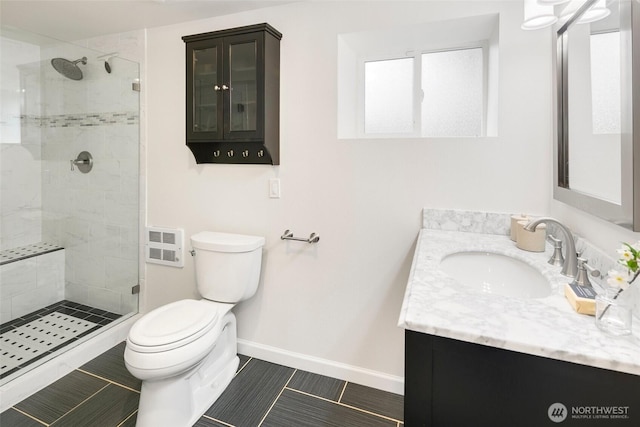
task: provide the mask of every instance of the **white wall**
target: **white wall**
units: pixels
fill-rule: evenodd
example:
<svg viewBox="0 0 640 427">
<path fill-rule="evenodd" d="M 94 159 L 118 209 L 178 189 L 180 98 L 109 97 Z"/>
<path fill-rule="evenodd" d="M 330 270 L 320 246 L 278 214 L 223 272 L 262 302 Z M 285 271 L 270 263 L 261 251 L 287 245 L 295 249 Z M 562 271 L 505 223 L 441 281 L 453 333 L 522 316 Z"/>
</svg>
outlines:
<svg viewBox="0 0 640 427">
<path fill-rule="evenodd" d="M 522 4 L 518 2 L 387 2 L 318 2 L 294 4 L 149 30 L 147 62 L 148 112 L 148 224 L 184 228 L 186 237 L 203 229 L 264 235 L 267 239 L 261 286 L 255 297 L 236 308 L 240 339 L 396 376 L 403 377 L 403 331 L 396 326 L 423 207 L 545 214 L 551 197 L 552 153 L 551 31 L 522 32 Z M 395 140 L 337 140 L 337 56 L 338 34 L 496 12 L 500 12 L 499 137 Z M 197 165 L 185 143 L 185 63 L 182 36 L 267 21 L 284 34 L 281 46 L 281 166 Z M 148 264 L 143 312 L 179 298 L 196 297 L 192 260 L 187 258 L 184 270 Z M 303 237 L 314 231 L 322 237 L 318 245 L 280 241 L 280 236 L 286 228 Z M 279 177 L 282 182 L 282 199 L 268 199 L 268 178 Z"/>
</svg>

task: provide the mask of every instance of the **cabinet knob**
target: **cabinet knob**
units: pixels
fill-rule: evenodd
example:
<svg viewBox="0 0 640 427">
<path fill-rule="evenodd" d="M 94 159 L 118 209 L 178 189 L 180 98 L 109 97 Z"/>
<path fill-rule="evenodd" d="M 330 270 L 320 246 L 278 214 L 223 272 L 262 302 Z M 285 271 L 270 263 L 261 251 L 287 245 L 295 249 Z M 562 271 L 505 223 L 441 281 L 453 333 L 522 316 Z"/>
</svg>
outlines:
<svg viewBox="0 0 640 427">
<path fill-rule="evenodd" d="M 219 91 L 223 89 L 219 86 L 217 85 L 214 85 L 214 89 L 215 91 Z"/>
<path fill-rule="evenodd" d="M 229 150 L 227 153 L 228 157 L 232 157 L 234 156 L 234 152 L 233 150 Z"/>
<path fill-rule="evenodd" d="M 249 150 L 245 150 L 242 152 L 242 156 L 245 158 L 249 156 Z"/>
<path fill-rule="evenodd" d="M 224 84 L 222 86 L 222 90 L 228 90 L 230 89 L 229 86 L 228 86 Z"/>
<path fill-rule="evenodd" d="M 218 157 L 220 156 L 220 150 L 217 150 L 213 152 L 213 156 L 217 158 Z"/>
<path fill-rule="evenodd" d="M 259 150 L 257 153 L 258 157 L 260 158 L 264 156 L 264 150 Z"/>
</svg>

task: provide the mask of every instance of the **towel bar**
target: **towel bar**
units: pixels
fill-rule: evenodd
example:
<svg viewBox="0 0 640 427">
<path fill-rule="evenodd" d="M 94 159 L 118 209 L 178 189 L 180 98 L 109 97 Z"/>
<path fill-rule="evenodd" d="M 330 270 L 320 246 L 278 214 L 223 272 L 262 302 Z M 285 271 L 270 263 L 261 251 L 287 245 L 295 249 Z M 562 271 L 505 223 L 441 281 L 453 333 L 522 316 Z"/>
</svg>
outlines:
<svg viewBox="0 0 640 427">
<path fill-rule="evenodd" d="M 309 237 L 310 238 L 304 238 L 294 237 L 292 232 L 291 231 L 287 229 L 287 231 L 286 229 L 281 237 L 282 240 L 292 240 L 305 242 L 310 243 L 317 243 L 320 239 L 319 235 L 315 233 L 311 233 Z"/>
</svg>

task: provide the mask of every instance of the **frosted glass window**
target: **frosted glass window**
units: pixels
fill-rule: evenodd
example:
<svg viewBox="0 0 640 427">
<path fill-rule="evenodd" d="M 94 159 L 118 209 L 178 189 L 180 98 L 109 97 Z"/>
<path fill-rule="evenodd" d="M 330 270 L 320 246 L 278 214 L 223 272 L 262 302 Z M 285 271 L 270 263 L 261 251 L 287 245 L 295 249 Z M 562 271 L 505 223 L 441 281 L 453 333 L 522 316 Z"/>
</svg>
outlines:
<svg viewBox="0 0 640 427">
<path fill-rule="evenodd" d="M 621 130 L 621 92 L 620 59 L 620 32 L 611 32 L 610 33 L 592 34 L 590 38 L 591 56 L 592 122 L 594 134 L 619 134 Z"/>
<path fill-rule="evenodd" d="M 468 49 L 426 53 L 422 55 L 422 85 L 423 97 L 421 118 L 422 122 L 422 135 L 430 137 L 449 136 L 481 136 L 483 119 L 483 53 L 481 48 Z"/>
<path fill-rule="evenodd" d="M 365 101 L 364 116 L 365 133 L 413 133 L 413 75 L 414 61 L 412 57 L 399 59 L 365 62 Z"/>
</svg>

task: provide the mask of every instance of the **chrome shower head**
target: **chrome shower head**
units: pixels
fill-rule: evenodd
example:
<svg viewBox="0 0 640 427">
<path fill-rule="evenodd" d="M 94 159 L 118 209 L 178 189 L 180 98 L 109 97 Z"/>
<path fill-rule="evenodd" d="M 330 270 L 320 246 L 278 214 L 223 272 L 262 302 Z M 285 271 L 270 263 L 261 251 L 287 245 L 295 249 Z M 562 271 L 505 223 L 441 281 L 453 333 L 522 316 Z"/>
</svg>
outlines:
<svg viewBox="0 0 640 427">
<path fill-rule="evenodd" d="M 86 56 L 75 61 L 70 61 L 66 59 L 62 58 L 55 58 L 50 61 L 52 65 L 57 72 L 66 77 L 73 80 L 81 80 L 83 77 L 82 71 L 77 64 L 81 63 L 86 66 L 87 60 Z"/>
<path fill-rule="evenodd" d="M 98 60 L 103 61 L 104 61 L 104 67 L 107 73 L 111 73 L 113 69 L 113 62 L 112 62 L 114 58 L 119 56 L 119 52 L 111 52 L 97 57 Z"/>
</svg>

